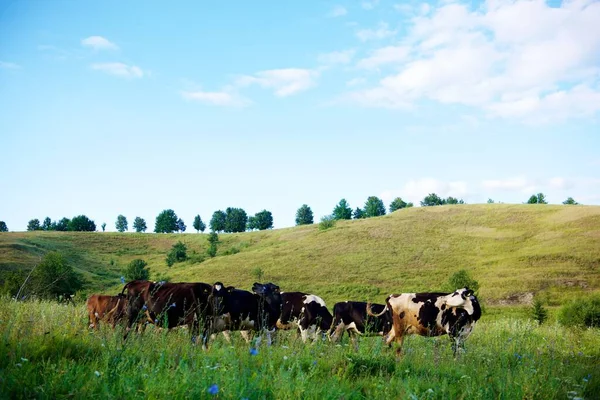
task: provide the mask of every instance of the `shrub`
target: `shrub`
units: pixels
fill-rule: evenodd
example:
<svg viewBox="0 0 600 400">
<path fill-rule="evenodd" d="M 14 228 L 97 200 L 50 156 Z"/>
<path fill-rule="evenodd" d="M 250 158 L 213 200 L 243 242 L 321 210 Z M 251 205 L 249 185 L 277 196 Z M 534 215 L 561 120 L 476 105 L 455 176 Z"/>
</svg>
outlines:
<svg viewBox="0 0 600 400">
<path fill-rule="evenodd" d="M 212 258 L 216 256 L 217 252 L 217 245 L 219 241 L 218 234 L 214 231 L 209 234 L 208 238 L 208 242 L 210 243 L 209 247 L 207 250 L 207 255 Z"/>
<path fill-rule="evenodd" d="M 82 280 L 79 274 L 76 273 L 59 252 L 53 251 L 46 254 L 41 263 L 37 265 L 32 273 L 31 278 L 32 283 L 30 293 L 35 294 L 42 298 L 58 298 L 58 296 L 69 295 L 73 294 L 82 287 Z"/>
<path fill-rule="evenodd" d="M 595 296 L 593 297 L 578 299 L 564 305 L 561 309 L 559 315 L 559 321 L 563 326 L 596 327 L 600 327 L 600 296 Z"/>
<path fill-rule="evenodd" d="M 540 325 L 544 323 L 547 320 L 548 314 L 547 310 L 545 309 L 541 300 L 537 298 L 536 298 L 533 303 L 532 307 L 530 311 L 531 317 Z"/>
<path fill-rule="evenodd" d="M 259 267 L 257 267 L 252 270 L 252 275 L 255 279 L 257 282 L 261 282 L 264 276 L 264 271 Z"/>
<path fill-rule="evenodd" d="M 336 221 L 334 217 L 330 215 L 321 218 L 321 222 L 319 224 L 319 229 L 322 230 L 326 230 L 334 227 L 336 223 Z"/>
<path fill-rule="evenodd" d="M 169 267 L 178 262 L 182 262 L 187 260 L 187 247 L 183 242 L 179 241 L 173 245 L 171 249 L 167 255 L 166 262 Z"/>
<path fill-rule="evenodd" d="M 144 260 L 140 259 L 135 259 L 129 263 L 124 273 L 125 277 L 128 281 L 137 280 L 147 280 L 149 277 L 149 270 L 145 268 L 147 264 Z"/>
<path fill-rule="evenodd" d="M 471 277 L 467 270 L 462 269 L 456 272 L 450 277 L 448 281 L 447 286 L 448 291 L 453 291 L 460 288 L 467 287 L 475 292 L 477 292 L 479 285 L 477 281 Z"/>
</svg>

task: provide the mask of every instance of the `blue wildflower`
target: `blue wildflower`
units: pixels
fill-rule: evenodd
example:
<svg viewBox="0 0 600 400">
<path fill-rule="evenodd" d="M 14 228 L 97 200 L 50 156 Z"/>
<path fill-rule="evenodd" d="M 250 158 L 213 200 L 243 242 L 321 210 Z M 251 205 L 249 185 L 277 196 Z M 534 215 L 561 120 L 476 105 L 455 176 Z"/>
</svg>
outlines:
<svg viewBox="0 0 600 400">
<path fill-rule="evenodd" d="M 172 303 L 170 307 L 172 308 L 176 307 L 176 303 Z"/>
<path fill-rule="evenodd" d="M 255 348 L 251 348 L 250 350 L 250 354 L 253 356 L 258 355 L 258 350 Z"/>
<path fill-rule="evenodd" d="M 583 378 L 584 383 L 585 382 L 589 382 L 589 381 L 591 378 L 591 374 L 588 374 L 587 376 Z"/>
<path fill-rule="evenodd" d="M 317 362 L 315 359 L 312 364 L 315 365 L 317 364 Z"/>
<path fill-rule="evenodd" d="M 125 283 L 125 279 L 122 275 L 120 278 L 121 283 Z"/>
<path fill-rule="evenodd" d="M 219 390 L 219 388 L 217 384 L 212 384 L 208 389 L 208 393 L 212 395 L 214 395 L 218 394 Z"/>
<path fill-rule="evenodd" d="M 146 310 L 147 308 L 148 307 L 144 304 L 142 308 L 142 310 Z"/>
</svg>

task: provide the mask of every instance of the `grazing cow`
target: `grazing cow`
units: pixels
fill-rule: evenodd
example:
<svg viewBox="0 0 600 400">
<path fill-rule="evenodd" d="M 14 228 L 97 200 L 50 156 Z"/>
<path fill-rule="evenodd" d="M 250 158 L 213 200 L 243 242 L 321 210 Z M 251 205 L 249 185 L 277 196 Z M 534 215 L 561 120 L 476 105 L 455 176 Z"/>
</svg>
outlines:
<svg viewBox="0 0 600 400">
<path fill-rule="evenodd" d="M 383 336 L 391 330 L 392 320 L 390 313 L 382 313 L 386 306 L 382 304 L 369 304 L 372 313 L 381 313 L 378 317 L 367 313 L 367 302 L 348 301 L 335 303 L 333 310 L 333 322 L 330 329 L 330 340 L 335 343 L 343 336 L 344 332 L 348 333 L 355 347 L 357 346 L 356 337 L 362 335 L 370 335 L 374 334 Z"/>
<path fill-rule="evenodd" d="M 298 327 L 303 343 L 310 337 L 316 340 L 318 331 L 325 332 L 329 330 L 333 318 L 330 312 L 329 312 L 323 299 L 315 295 L 299 292 L 281 292 L 282 306 L 281 314 L 276 324 L 278 329 L 289 329 L 293 327 Z"/>
<path fill-rule="evenodd" d="M 373 313 L 369 304 L 367 308 L 367 313 L 372 316 L 381 316 L 386 313 L 391 313 L 392 323 L 392 328 L 385 338 L 386 344 L 391 346 L 392 342 L 399 343 L 396 352 L 399 356 L 405 335 L 416 334 L 424 336 L 437 336 L 448 334 L 452 341 L 452 346 L 455 356 L 462 343 L 470 334 L 475 324 L 481 317 L 481 308 L 477 299 L 472 290 L 465 287 L 452 293 L 411 293 L 393 294 L 387 297 L 385 309 L 378 314 Z"/>
<path fill-rule="evenodd" d="M 212 286 L 205 283 L 190 283 L 186 282 L 176 283 L 137 280 L 127 283 L 123 289 L 123 293 L 127 291 L 128 306 L 127 311 L 128 321 L 124 339 L 127 337 L 133 323 L 140 317 L 140 313 L 144 312 L 149 320 L 158 326 L 170 329 L 182 325 L 187 325 L 194 341 L 198 334 L 200 325 L 202 323 L 205 335 L 211 324 L 206 322 L 206 318 L 211 315 L 213 294 L 224 286 L 218 282 Z"/>
<path fill-rule="evenodd" d="M 262 284 L 258 283 L 254 283 L 252 289 L 253 293 L 248 291 L 237 289 L 232 286 L 226 288 L 218 293 L 220 304 L 215 305 L 214 311 L 216 316 L 213 320 L 211 332 L 224 332 L 228 338 L 226 331 L 239 330 L 242 334 L 248 342 L 247 330 L 259 331 L 266 330 L 268 343 L 271 344 L 271 335 L 275 330 L 276 322 L 280 314 L 281 306 L 282 301 L 279 286 L 272 283 Z M 203 346 L 207 348 L 209 336 L 203 336 Z"/>
<path fill-rule="evenodd" d="M 115 296 L 92 294 L 87 301 L 87 307 L 89 318 L 89 327 L 92 328 L 99 329 L 99 321 L 103 320 L 111 324 L 112 328 L 125 317 L 127 300 L 123 294 L 119 294 Z"/>
</svg>

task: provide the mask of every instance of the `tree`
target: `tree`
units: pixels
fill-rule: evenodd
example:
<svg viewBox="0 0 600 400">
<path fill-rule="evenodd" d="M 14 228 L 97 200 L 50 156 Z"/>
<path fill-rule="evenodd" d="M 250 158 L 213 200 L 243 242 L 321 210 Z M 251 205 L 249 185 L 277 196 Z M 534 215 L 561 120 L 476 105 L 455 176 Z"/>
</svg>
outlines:
<svg viewBox="0 0 600 400">
<path fill-rule="evenodd" d="M 248 219 L 246 212 L 243 209 L 239 208 L 227 207 L 226 211 L 225 232 L 231 233 L 236 232 L 245 232 Z"/>
<path fill-rule="evenodd" d="M 177 230 L 181 232 L 185 232 L 186 228 L 186 226 L 181 218 L 180 217 L 177 221 Z"/>
<path fill-rule="evenodd" d="M 352 218 L 352 210 L 349 206 L 347 202 L 343 197 L 338 204 L 335 207 L 333 211 L 332 216 L 334 219 L 339 220 L 345 219 L 348 220 Z"/>
<path fill-rule="evenodd" d="M 93 220 L 90 220 L 87 216 L 83 215 L 79 215 L 71 219 L 68 225 L 68 231 L 96 231 L 96 226 Z"/>
<path fill-rule="evenodd" d="M 46 254 L 41 263 L 37 265 L 31 275 L 33 288 L 32 292 L 43 298 L 54 298 L 65 295 L 71 295 L 81 288 L 82 284 L 81 278 L 66 261 L 62 254 L 53 251 Z"/>
<path fill-rule="evenodd" d="M 63 217 L 56 225 L 55 231 L 68 231 L 69 229 L 70 219 L 65 217 Z"/>
<path fill-rule="evenodd" d="M 136 232 L 141 233 L 141 232 L 145 232 L 147 228 L 146 223 L 144 219 L 140 217 L 136 217 L 133 224 L 133 228 L 134 228 Z"/>
<path fill-rule="evenodd" d="M 487 201 L 488 204 L 492 204 L 496 202 L 492 199 L 490 197 Z"/>
<path fill-rule="evenodd" d="M 126 217 L 122 215 L 120 215 L 117 217 L 116 226 L 117 231 L 122 233 L 123 232 L 128 230 L 128 223 Z"/>
<path fill-rule="evenodd" d="M 446 205 L 447 204 L 465 204 L 464 200 L 462 199 L 458 199 L 450 196 L 444 201 Z"/>
<path fill-rule="evenodd" d="M 445 200 L 441 198 L 436 194 L 435 193 L 431 193 L 425 197 L 420 203 L 422 207 L 429 206 L 445 205 Z"/>
<path fill-rule="evenodd" d="M 263 210 L 255 214 L 254 218 L 254 222 L 255 226 L 254 229 L 262 230 L 271 229 L 273 228 L 273 219 L 271 211 Z"/>
<path fill-rule="evenodd" d="M 528 198 L 527 204 L 547 204 L 547 202 L 543 193 L 540 193 L 532 195 L 529 199 Z"/>
<path fill-rule="evenodd" d="M 313 213 L 311 209 L 308 205 L 304 204 L 297 210 L 295 221 L 297 226 L 298 225 L 313 224 Z"/>
<path fill-rule="evenodd" d="M 216 256 L 217 250 L 217 246 L 219 241 L 218 234 L 214 231 L 210 233 L 208 237 L 209 247 L 207 250 L 207 253 L 211 258 Z"/>
<path fill-rule="evenodd" d="M 353 218 L 356 219 L 360 219 L 365 218 L 364 216 L 364 212 L 361 208 L 357 207 L 354 211 L 353 214 Z"/>
<path fill-rule="evenodd" d="M 569 197 L 569 198 L 562 203 L 562 204 L 569 205 L 578 205 L 579 203 L 575 201 L 572 197 Z"/>
<path fill-rule="evenodd" d="M 456 272 L 450 277 L 447 283 L 447 287 L 448 291 L 453 291 L 465 287 L 467 287 L 475 292 L 478 290 L 479 286 L 478 282 L 470 276 L 467 270 L 462 269 Z"/>
<path fill-rule="evenodd" d="M 400 209 L 413 207 L 413 203 L 411 202 L 407 203 L 404 201 L 399 197 L 396 197 L 391 203 L 389 207 L 391 213 L 395 211 Z"/>
<path fill-rule="evenodd" d="M 194 218 L 193 225 L 194 229 L 196 229 L 198 233 L 199 232 L 201 231 L 204 232 L 206 228 L 206 226 L 199 215 L 198 215 Z"/>
<path fill-rule="evenodd" d="M 331 215 L 327 215 L 322 217 L 320 222 L 319 225 L 319 230 L 326 230 L 334 227 L 336 223 L 337 220 Z"/>
<path fill-rule="evenodd" d="M 220 232 L 225 230 L 226 222 L 226 214 L 222 210 L 218 210 L 213 213 L 210 223 L 210 229 L 214 232 Z"/>
<path fill-rule="evenodd" d="M 170 209 L 165 209 L 156 217 L 154 233 L 172 233 L 178 230 L 177 221 L 178 223 L 178 218 L 174 210 Z"/>
<path fill-rule="evenodd" d="M 42 225 L 42 229 L 46 231 L 52 230 L 52 222 L 50 218 L 48 217 L 46 217 L 43 222 Z"/>
<path fill-rule="evenodd" d="M 247 229 L 248 231 L 252 231 L 256 229 L 258 229 L 257 224 L 256 217 L 254 216 L 249 216 L 248 220 Z"/>
<path fill-rule="evenodd" d="M 105 229 L 107 224 L 104 222 L 103 222 L 101 226 L 103 232 L 105 232 Z"/>
<path fill-rule="evenodd" d="M 27 227 L 27 231 L 32 231 L 41 230 L 41 227 L 39 219 L 33 219 L 29 221 Z"/>
<path fill-rule="evenodd" d="M 385 206 L 382 200 L 375 196 L 369 196 L 365 203 L 364 212 L 364 217 L 367 218 L 385 215 L 386 211 Z"/>
<path fill-rule="evenodd" d="M 547 311 L 543 305 L 542 301 L 538 298 L 535 298 L 532 306 L 530 310 L 531 317 L 540 325 L 544 323 L 547 319 L 548 315 Z"/>
<path fill-rule="evenodd" d="M 143 259 L 134 259 L 129 263 L 127 268 L 124 273 L 125 278 L 129 281 L 136 280 L 147 280 L 150 275 L 149 270 L 146 268 L 147 264 Z"/>
<path fill-rule="evenodd" d="M 0 232 L 8 232 L 8 228 L 5 222 L 4 221 L 0 221 Z"/>
<path fill-rule="evenodd" d="M 168 252 L 166 260 L 168 266 L 171 267 L 174 263 L 179 262 L 185 261 L 187 258 L 187 247 L 183 242 L 179 241 L 173 245 L 170 251 Z"/>
</svg>

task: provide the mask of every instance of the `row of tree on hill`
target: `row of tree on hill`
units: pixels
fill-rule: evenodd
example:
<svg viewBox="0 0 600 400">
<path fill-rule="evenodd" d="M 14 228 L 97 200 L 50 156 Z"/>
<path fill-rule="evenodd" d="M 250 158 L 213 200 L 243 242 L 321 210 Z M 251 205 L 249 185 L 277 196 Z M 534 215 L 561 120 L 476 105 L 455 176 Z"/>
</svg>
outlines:
<svg viewBox="0 0 600 400">
<path fill-rule="evenodd" d="M 209 223 L 210 230 L 214 232 L 224 232 L 228 233 L 270 229 L 273 228 L 273 217 L 271 211 L 263 210 L 250 217 L 243 208 L 228 207 L 225 211 L 219 210 L 214 212 Z M 341 199 L 327 218 L 335 220 L 367 218 L 386 215 L 386 208 L 383 201 L 376 196 L 369 196 L 364 205 L 353 210 L 345 199 Z M 96 223 L 84 215 L 79 215 L 70 219 L 66 217 L 54 222 L 48 216 L 41 222 L 36 218 L 29 221 L 27 227 L 28 231 L 42 230 L 49 231 L 96 231 Z M 187 227 L 182 219 L 178 217 L 172 209 L 162 211 L 156 218 L 154 233 L 161 233 L 185 232 Z M 421 207 L 457 204 L 465 204 L 464 200 L 453 197 L 442 198 L 435 193 L 429 193 L 420 203 Z M 312 210 L 307 204 L 303 204 L 297 211 L 295 221 L 296 225 L 313 224 L 314 218 Z M 396 197 L 389 205 L 389 213 L 400 209 L 413 207 L 413 203 L 404 201 L 401 197 Z M 116 230 L 120 232 L 128 231 L 129 227 L 127 218 L 123 215 L 119 215 L 115 223 Z M 526 204 L 548 204 L 546 197 L 542 192 L 530 196 Z M 132 227 L 138 233 L 145 232 L 147 228 L 146 221 L 140 217 L 135 217 Z M 193 222 L 193 228 L 198 232 L 204 232 L 207 227 L 199 215 L 195 215 Z M 0 232 L 8 232 L 8 227 L 4 221 L 0 221 Z M 563 204 L 579 204 L 570 196 Z M 107 224 L 102 223 L 101 227 L 104 232 Z M 487 203 L 495 203 L 493 199 L 488 199 Z"/>
</svg>

